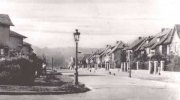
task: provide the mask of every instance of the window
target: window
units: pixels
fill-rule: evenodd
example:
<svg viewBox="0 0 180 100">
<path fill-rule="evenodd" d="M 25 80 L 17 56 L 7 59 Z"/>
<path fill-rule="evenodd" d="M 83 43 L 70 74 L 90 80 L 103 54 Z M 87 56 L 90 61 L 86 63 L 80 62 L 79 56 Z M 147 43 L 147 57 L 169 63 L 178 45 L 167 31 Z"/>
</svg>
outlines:
<svg viewBox="0 0 180 100">
<path fill-rule="evenodd" d="M 4 55 L 4 49 L 0 49 L 0 55 Z"/>
<path fill-rule="evenodd" d="M 150 43 L 148 42 L 150 41 L 146 41 L 146 44 Z"/>
<path fill-rule="evenodd" d="M 150 48 L 146 48 L 147 55 L 148 54 L 150 54 Z"/>
<path fill-rule="evenodd" d="M 160 40 L 160 38 L 157 38 L 157 42 L 161 41 Z"/>
</svg>

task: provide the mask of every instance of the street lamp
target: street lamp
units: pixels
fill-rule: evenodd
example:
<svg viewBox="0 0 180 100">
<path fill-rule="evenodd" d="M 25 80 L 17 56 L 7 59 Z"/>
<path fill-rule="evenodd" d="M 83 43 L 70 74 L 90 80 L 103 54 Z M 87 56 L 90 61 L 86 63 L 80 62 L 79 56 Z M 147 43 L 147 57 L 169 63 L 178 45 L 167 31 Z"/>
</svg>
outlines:
<svg viewBox="0 0 180 100">
<path fill-rule="evenodd" d="M 129 53 L 128 56 L 129 64 L 128 68 L 129 66 L 128 70 L 129 72 L 129 76 L 131 79 L 131 63 L 132 51 L 127 52 Z"/>
<path fill-rule="evenodd" d="M 75 31 L 77 32 L 73 33 L 75 42 L 76 44 L 76 54 L 75 67 L 75 85 L 78 85 L 78 43 L 80 35 L 80 31 L 79 33 L 77 28 Z"/>
</svg>

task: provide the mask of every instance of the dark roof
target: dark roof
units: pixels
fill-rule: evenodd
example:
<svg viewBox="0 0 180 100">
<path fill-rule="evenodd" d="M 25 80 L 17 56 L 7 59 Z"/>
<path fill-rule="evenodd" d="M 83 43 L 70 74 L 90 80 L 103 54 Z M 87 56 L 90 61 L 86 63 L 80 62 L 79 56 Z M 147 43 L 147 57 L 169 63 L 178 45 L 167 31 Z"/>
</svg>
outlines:
<svg viewBox="0 0 180 100">
<path fill-rule="evenodd" d="M 31 46 L 31 44 L 23 41 L 23 45 L 26 46 Z"/>
<path fill-rule="evenodd" d="M 172 31 L 167 35 L 166 40 L 162 43 L 165 44 L 170 44 L 172 41 L 174 34 L 174 30 L 170 30 Z"/>
<path fill-rule="evenodd" d="M 83 60 L 87 60 L 85 59 L 87 58 L 92 54 L 84 54 Z"/>
<path fill-rule="evenodd" d="M 144 37 L 144 40 L 138 45 L 136 49 L 133 50 L 135 51 L 142 50 L 143 49 L 143 45 L 145 45 L 147 40 L 147 36 L 145 39 Z"/>
<path fill-rule="evenodd" d="M 177 31 L 179 38 L 180 36 L 180 25 L 178 23 L 177 25 L 176 23 L 175 28 Z"/>
<path fill-rule="evenodd" d="M 11 30 L 10 31 L 10 36 L 13 36 L 23 38 L 27 38 L 27 37 L 18 33 Z"/>
<path fill-rule="evenodd" d="M 7 14 L 0 14 L 0 24 L 4 25 L 13 26 L 14 26 L 10 18 Z"/>
<path fill-rule="evenodd" d="M 100 55 L 101 56 L 105 55 L 109 49 L 111 49 L 112 46 L 111 45 L 107 45 L 106 47 Z"/>
<path fill-rule="evenodd" d="M 165 44 L 171 43 L 172 38 L 171 38 L 173 34 L 173 30 L 168 28 L 167 28 L 161 32 L 163 34 L 159 36 L 156 36 L 155 41 L 154 39 L 154 44 L 150 47 L 153 49 L 154 49 L 158 46 L 162 44 Z M 157 40 L 159 37 L 160 41 L 158 43 Z M 166 42 L 167 43 L 165 43 L 165 42 Z"/>
<path fill-rule="evenodd" d="M 33 47 L 32 49 L 31 44 L 23 41 L 23 46 L 29 47 L 32 51 L 33 49 Z"/>
<path fill-rule="evenodd" d="M 108 54 L 110 54 L 117 50 L 118 49 L 122 49 L 126 46 L 125 45 L 122 41 L 118 41 Z"/>
<path fill-rule="evenodd" d="M 129 45 L 128 49 L 133 50 L 134 50 L 146 39 L 143 37 L 139 37 L 139 38 L 132 42 L 133 43 Z"/>
<path fill-rule="evenodd" d="M 138 46 L 137 50 L 144 50 L 144 48 L 146 48 L 149 42 L 154 38 L 153 36 L 149 36 L 147 37 L 146 37 L 139 47 Z M 148 43 L 147 42 L 148 40 Z"/>
<path fill-rule="evenodd" d="M 154 45 L 157 41 L 157 37 L 154 37 L 146 46 L 146 47 L 150 47 Z"/>
</svg>

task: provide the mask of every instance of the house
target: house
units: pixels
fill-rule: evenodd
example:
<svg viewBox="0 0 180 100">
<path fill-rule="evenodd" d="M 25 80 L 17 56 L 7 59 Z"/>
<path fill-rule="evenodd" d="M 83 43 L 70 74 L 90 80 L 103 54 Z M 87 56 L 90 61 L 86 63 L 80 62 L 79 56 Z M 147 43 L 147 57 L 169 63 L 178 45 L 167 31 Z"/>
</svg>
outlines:
<svg viewBox="0 0 180 100">
<path fill-rule="evenodd" d="M 10 26 L 14 26 L 12 22 L 11 21 L 11 20 L 8 15 L 4 14 L 0 14 L 0 52 L 1 58 L 3 56 L 7 56 L 8 54 L 8 53 L 9 47 L 8 49 L 9 38 Z"/>
<path fill-rule="evenodd" d="M 10 31 L 9 39 L 9 43 L 10 55 L 12 56 L 16 56 L 21 54 L 21 50 L 23 47 L 23 40 L 26 38 L 28 38 L 18 33 L 11 30 Z"/>
<path fill-rule="evenodd" d="M 32 55 L 33 50 L 31 46 L 32 45 L 26 42 L 23 42 L 23 46 L 21 50 L 22 55 L 29 56 L 31 53 Z"/>
<path fill-rule="evenodd" d="M 148 49 L 147 52 L 149 49 L 148 56 L 149 57 L 151 58 L 153 55 L 158 54 L 165 56 L 169 55 L 170 53 L 170 46 L 172 42 L 173 37 L 172 37 L 174 34 L 174 30 L 169 28 L 163 28 L 160 33 L 156 34 L 152 40 L 147 44 L 145 48 Z M 174 50 L 173 47 L 172 50 Z M 175 37 L 177 37 L 176 35 Z"/>
<path fill-rule="evenodd" d="M 141 49 L 140 49 L 143 44 L 145 43 L 146 39 L 146 37 L 138 37 L 138 39 L 137 39 L 130 44 L 127 50 L 127 53 L 133 52 L 133 55 L 132 60 L 135 60 L 141 52 Z M 129 55 L 129 54 L 128 53 L 128 55 Z"/>
<path fill-rule="evenodd" d="M 106 68 L 108 70 L 110 67 L 110 56 L 108 55 L 107 54 L 111 51 L 113 47 L 110 45 L 106 45 L 106 48 L 101 52 L 100 53 L 99 58 L 101 62 L 101 66 L 102 68 Z"/>
<path fill-rule="evenodd" d="M 92 68 L 94 66 L 93 57 L 93 53 L 89 55 L 86 57 L 86 60 L 87 68 Z"/>
<path fill-rule="evenodd" d="M 124 43 L 121 41 L 117 41 L 115 45 L 115 47 L 114 45 L 110 52 L 108 52 L 106 56 L 109 56 L 110 60 L 110 68 L 120 68 L 122 60 L 121 62 L 122 58 L 123 47 L 124 48 L 126 46 L 125 43 Z"/>
<path fill-rule="evenodd" d="M 85 60 L 92 54 L 84 54 L 84 55 L 81 61 L 82 65 L 83 68 L 87 68 L 88 66 L 88 61 Z"/>
</svg>

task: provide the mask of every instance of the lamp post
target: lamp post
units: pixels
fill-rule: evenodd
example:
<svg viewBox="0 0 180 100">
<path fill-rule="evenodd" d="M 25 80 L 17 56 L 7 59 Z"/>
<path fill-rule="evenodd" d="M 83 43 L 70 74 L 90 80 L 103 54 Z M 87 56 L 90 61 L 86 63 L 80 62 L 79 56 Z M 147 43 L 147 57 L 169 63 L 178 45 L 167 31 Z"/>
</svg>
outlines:
<svg viewBox="0 0 180 100">
<path fill-rule="evenodd" d="M 129 76 L 131 79 L 131 60 L 132 52 L 131 51 L 127 52 L 130 53 L 128 55 L 129 63 L 129 67 L 128 65 L 129 69 L 128 67 L 129 71 Z"/>
<path fill-rule="evenodd" d="M 75 66 L 75 85 L 78 85 L 78 43 L 80 35 L 80 31 L 79 33 L 77 28 L 75 31 L 77 32 L 73 33 L 75 42 L 76 44 L 76 53 Z"/>
</svg>

